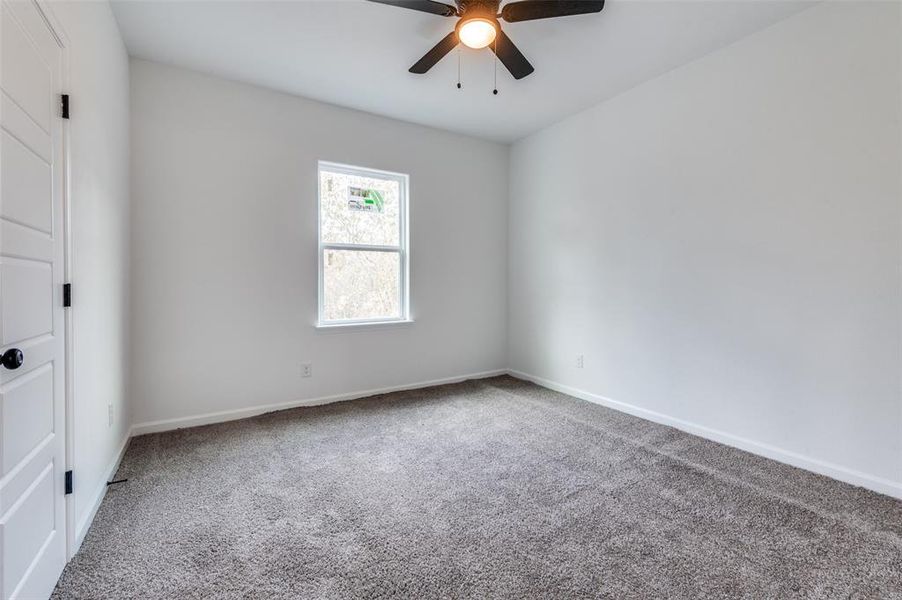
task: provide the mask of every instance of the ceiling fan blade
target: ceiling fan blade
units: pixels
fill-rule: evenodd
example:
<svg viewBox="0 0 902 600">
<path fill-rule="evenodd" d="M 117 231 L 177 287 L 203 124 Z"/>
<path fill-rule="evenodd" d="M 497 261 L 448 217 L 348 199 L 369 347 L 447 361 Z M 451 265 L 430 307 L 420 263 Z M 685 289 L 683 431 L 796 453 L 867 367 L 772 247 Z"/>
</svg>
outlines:
<svg viewBox="0 0 902 600">
<path fill-rule="evenodd" d="M 458 45 L 458 40 L 456 32 L 452 31 L 429 51 L 408 70 L 412 73 L 421 74 L 426 73 L 446 55 Z"/>
<path fill-rule="evenodd" d="M 534 68 L 522 53 L 505 33 L 499 29 L 495 42 L 491 47 L 496 54 L 498 58 L 516 79 L 521 79 L 527 76 L 533 72 Z"/>
<path fill-rule="evenodd" d="M 433 14 L 446 17 L 457 16 L 457 9 L 453 6 L 430 0 L 370 0 L 368 1 L 394 6 Z"/>
<path fill-rule="evenodd" d="M 507 4 L 502 8 L 501 15 L 506 22 L 515 22 L 601 12 L 604 7 L 604 0 L 523 0 Z"/>
</svg>

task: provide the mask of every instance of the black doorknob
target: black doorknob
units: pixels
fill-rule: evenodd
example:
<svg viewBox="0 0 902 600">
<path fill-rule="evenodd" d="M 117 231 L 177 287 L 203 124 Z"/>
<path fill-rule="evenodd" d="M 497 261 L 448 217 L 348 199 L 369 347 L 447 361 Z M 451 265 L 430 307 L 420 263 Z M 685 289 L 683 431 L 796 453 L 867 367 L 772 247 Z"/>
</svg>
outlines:
<svg viewBox="0 0 902 600">
<path fill-rule="evenodd" d="M 12 370 L 14 370 L 20 367 L 24 362 L 24 356 L 21 350 L 16 348 L 12 348 L 4 352 L 0 361 L 5 368 Z"/>
</svg>

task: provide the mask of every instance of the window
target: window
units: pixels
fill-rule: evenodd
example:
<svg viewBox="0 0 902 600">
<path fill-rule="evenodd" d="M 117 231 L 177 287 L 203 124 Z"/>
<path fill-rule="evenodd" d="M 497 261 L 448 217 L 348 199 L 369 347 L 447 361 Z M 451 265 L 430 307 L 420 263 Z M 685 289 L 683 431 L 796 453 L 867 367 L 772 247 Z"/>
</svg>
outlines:
<svg viewBox="0 0 902 600">
<path fill-rule="evenodd" d="M 318 170 L 319 192 L 319 281 L 318 326 L 329 326 L 408 321 L 408 308 L 407 194 L 409 178 L 405 175 L 330 163 L 320 162 Z"/>
</svg>

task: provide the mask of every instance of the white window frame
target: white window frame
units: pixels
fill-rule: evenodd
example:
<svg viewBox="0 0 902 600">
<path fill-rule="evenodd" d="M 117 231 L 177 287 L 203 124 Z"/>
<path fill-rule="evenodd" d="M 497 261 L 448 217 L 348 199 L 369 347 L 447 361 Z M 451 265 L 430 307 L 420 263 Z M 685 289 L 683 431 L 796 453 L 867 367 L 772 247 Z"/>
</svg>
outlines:
<svg viewBox="0 0 902 600">
<path fill-rule="evenodd" d="M 355 326 L 383 325 L 412 322 L 410 315 L 409 288 L 409 221 L 408 216 L 409 194 L 409 176 L 405 174 L 325 161 L 317 161 L 317 230 L 318 296 L 316 328 L 337 328 Z M 345 175 L 366 177 L 398 181 L 399 187 L 399 245 L 395 246 L 324 242 L 322 238 L 321 206 L 322 194 L 322 171 L 345 174 Z M 397 317 L 358 319 L 324 320 L 324 259 L 325 251 L 333 249 L 338 250 L 387 252 L 398 253 L 400 263 L 399 288 L 401 315 Z"/>
</svg>

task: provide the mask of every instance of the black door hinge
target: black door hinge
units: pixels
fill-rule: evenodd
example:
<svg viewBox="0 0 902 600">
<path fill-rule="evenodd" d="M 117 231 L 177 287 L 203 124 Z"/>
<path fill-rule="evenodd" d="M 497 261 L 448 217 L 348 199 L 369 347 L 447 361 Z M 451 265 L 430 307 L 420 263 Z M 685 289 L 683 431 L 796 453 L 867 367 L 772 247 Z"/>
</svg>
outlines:
<svg viewBox="0 0 902 600">
<path fill-rule="evenodd" d="M 71 307 L 71 283 L 64 283 L 63 286 L 63 307 Z"/>
<path fill-rule="evenodd" d="M 65 472 L 65 494 L 67 495 L 72 494 L 73 490 L 73 471 L 69 470 Z"/>
<path fill-rule="evenodd" d="M 63 119 L 69 119 L 69 94 L 61 94 L 61 115 Z"/>
</svg>

